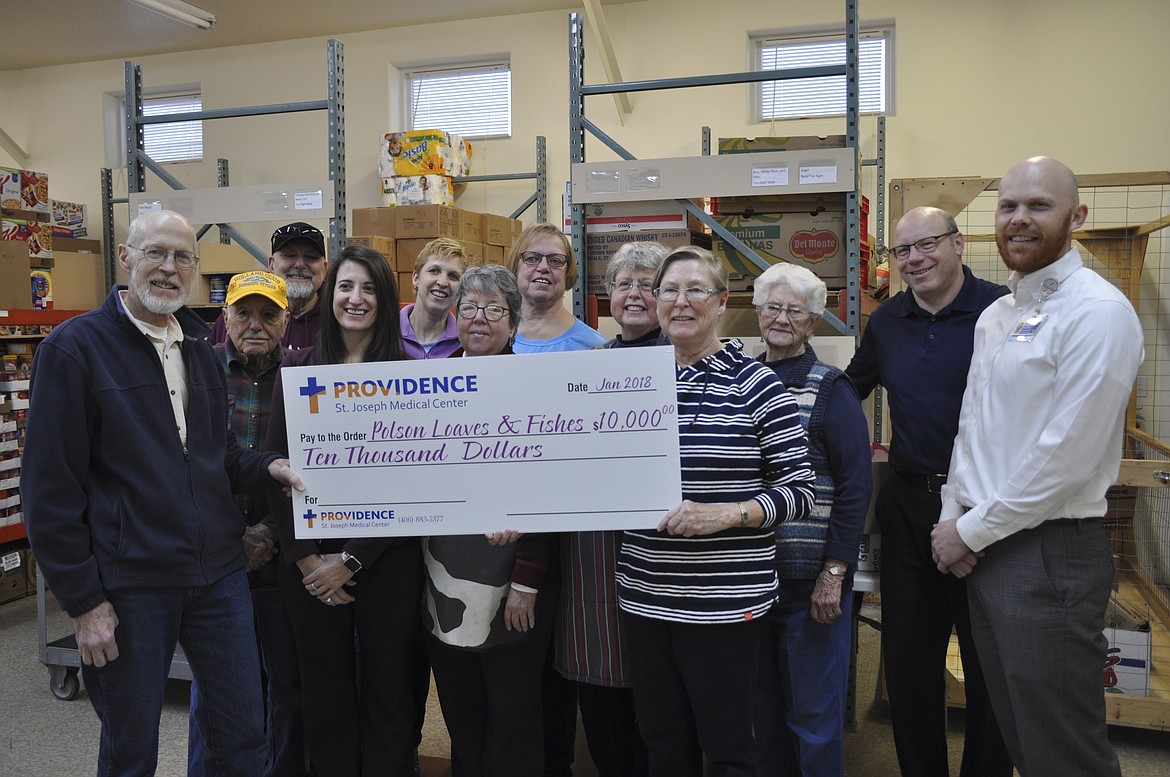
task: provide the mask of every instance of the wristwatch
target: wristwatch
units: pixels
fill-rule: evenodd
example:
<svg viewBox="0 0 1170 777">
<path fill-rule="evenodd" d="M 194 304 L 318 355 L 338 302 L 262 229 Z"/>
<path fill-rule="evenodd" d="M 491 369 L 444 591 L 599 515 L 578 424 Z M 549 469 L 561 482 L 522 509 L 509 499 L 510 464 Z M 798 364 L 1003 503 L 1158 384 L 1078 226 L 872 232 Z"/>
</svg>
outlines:
<svg viewBox="0 0 1170 777">
<path fill-rule="evenodd" d="M 360 571 L 363 567 L 362 563 L 354 556 L 347 551 L 342 550 L 341 559 L 343 563 L 351 572 L 355 574 Z"/>
<path fill-rule="evenodd" d="M 844 577 L 846 570 L 844 566 L 837 564 L 831 564 L 823 567 L 824 570 L 834 577 Z"/>
</svg>

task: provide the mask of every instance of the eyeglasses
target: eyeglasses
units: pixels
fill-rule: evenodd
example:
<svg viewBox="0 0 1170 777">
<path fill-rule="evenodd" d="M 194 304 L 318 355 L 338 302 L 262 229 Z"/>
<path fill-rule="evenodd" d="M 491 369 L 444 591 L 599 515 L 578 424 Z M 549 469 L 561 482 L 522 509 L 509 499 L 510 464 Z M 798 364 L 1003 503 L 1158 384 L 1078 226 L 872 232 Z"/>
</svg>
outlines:
<svg viewBox="0 0 1170 777">
<path fill-rule="evenodd" d="M 640 292 L 644 294 L 653 294 L 653 288 L 652 283 L 648 281 L 635 282 L 627 280 L 611 284 L 612 291 L 624 294 L 628 294 L 636 288 Z"/>
<path fill-rule="evenodd" d="M 958 233 L 958 230 L 952 230 L 938 235 L 925 237 L 912 243 L 890 247 L 881 246 L 877 247 L 876 252 L 880 257 L 891 253 L 898 259 L 905 259 L 910 256 L 912 248 L 917 249 L 920 254 L 928 253 L 934 250 L 942 239 Z"/>
<path fill-rule="evenodd" d="M 157 248 L 145 249 L 130 245 L 126 247 L 141 251 L 146 259 L 151 263 L 157 265 L 161 264 L 169 257 L 174 256 L 174 261 L 176 266 L 183 269 L 189 269 L 199 262 L 199 256 L 189 251 L 170 251 Z"/>
<path fill-rule="evenodd" d="M 758 307 L 764 318 L 768 320 L 777 319 L 782 313 L 790 323 L 797 324 L 801 323 L 807 319 L 811 312 L 797 307 L 786 307 L 775 304 L 766 304 Z"/>
<path fill-rule="evenodd" d="M 490 322 L 499 322 L 506 314 L 510 312 L 509 308 L 496 304 L 491 304 L 484 306 L 479 306 L 469 302 L 460 304 L 457 309 L 458 314 L 463 318 L 471 320 L 475 318 L 479 311 L 483 311 L 485 319 Z"/>
<path fill-rule="evenodd" d="M 690 287 L 684 290 L 676 288 L 658 288 L 653 291 L 655 298 L 663 301 L 670 302 L 676 301 L 681 294 L 685 295 L 688 302 L 695 303 L 704 301 L 714 294 L 724 291 L 723 288 Z"/>
<path fill-rule="evenodd" d="M 534 267 L 539 265 L 542 260 L 547 261 L 550 268 L 559 269 L 566 266 L 568 258 L 564 253 L 558 253 L 542 254 L 534 252 L 522 252 L 519 258 L 525 265 Z"/>
</svg>

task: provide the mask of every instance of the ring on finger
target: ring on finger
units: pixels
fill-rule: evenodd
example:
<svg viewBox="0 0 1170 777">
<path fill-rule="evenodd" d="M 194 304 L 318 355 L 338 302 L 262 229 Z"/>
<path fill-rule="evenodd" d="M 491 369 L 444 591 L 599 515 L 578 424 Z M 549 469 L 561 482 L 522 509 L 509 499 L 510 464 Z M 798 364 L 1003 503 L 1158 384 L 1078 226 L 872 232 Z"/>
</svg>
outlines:
<svg viewBox="0 0 1170 777">
<path fill-rule="evenodd" d="M 327 597 L 325 601 L 326 601 L 327 604 L 332 604 L 332 599 L 331 597 Z"/>
<path fill-rule="evenodd" d="M 319 589 L 318 588 L 317 584 L 311 582 L 310 586 L 312 591 L 315 592 Z"/>
</svg>

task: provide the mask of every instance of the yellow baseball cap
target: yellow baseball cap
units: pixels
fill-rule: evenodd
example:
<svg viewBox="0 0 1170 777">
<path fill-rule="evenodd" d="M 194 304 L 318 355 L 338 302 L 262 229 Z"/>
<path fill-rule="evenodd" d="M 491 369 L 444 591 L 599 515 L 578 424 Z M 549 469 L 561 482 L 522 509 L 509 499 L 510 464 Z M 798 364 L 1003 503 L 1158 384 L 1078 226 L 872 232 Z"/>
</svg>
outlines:
<svg viewBox="0 0 1170 777">
<path fill-rule="evenodd" d="M 230 280 L 225 299 L 226 305 L 232 305 L 244 297 L 251 295 L 261 295 L 271 300 L 283 309 L 287 309 L 288 305 L 286 284 L 283 278 L 270 272 L 257 270 L 236 274 Z"/>
</svg>

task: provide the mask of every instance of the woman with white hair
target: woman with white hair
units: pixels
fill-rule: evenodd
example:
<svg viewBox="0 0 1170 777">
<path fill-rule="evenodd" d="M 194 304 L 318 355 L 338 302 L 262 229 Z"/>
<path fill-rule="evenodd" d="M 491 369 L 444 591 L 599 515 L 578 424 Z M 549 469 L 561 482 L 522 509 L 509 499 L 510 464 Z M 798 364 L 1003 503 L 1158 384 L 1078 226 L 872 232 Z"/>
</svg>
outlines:
<svg viewBox="0 0 1170 777">
<path fill-rule="evenodd" d="M 758 278 L 752 298 L 767 350 L 761 361 L 774 370 L 796 400 L 808 438 L 810 459 L 816 478 L 814 506 L 808 516 L 776 525 L 776 567 L 779 580 L 778 600 L 766 615 L 754 709 L 760 775 L 843 775 L 843 733 L 849 657 L 852 578 L 872 487 L 869 438 L 866 421 L 853 385 L 840 369 L 819 361 L 809 339 L 824 310 L 827 294 L 825 283 L 808 269 L 789 263 L 773 265 Z"/>
</svg>

